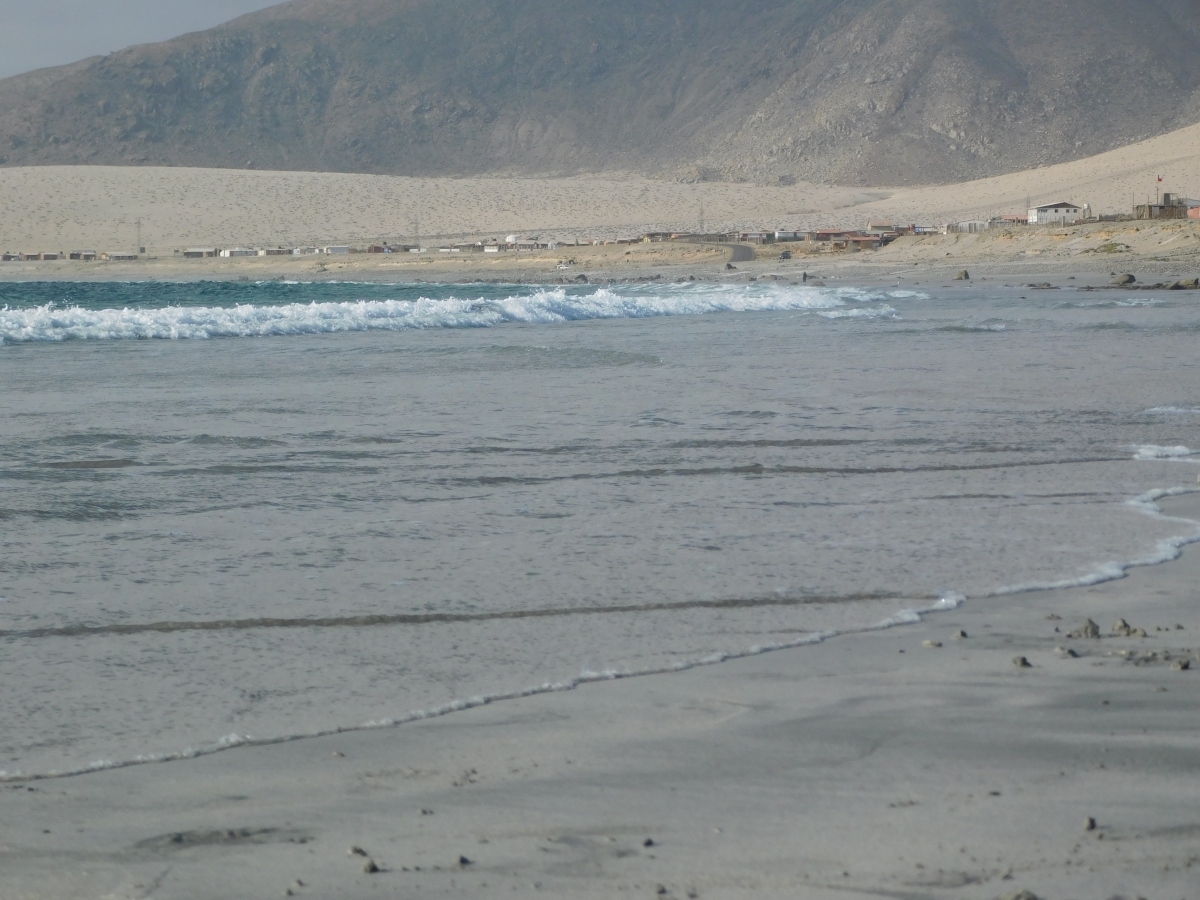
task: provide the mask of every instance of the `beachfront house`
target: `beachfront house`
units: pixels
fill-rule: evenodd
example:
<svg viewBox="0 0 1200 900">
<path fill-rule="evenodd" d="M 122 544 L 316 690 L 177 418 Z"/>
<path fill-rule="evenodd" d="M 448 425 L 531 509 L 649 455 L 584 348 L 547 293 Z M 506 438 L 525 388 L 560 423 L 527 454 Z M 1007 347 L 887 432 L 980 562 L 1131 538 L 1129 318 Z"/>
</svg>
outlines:
<svg viewBox="0 0 1200 900">
<path fill-rule="evenodd" d="M 1134 218 L 1138 220 L 1167 219 L 1181 219 L 1191 217 L 1191 210 L 1200 207 L 1200 201 L 1193 200 L 1170 193 L 1164 193 L 1158 202 L 1151 204 L 1137 205 L 1134 209 Z"/>
<path fill-rule="evenodd" d="M 258 250 L 249 248 L 227 248 L 219 251 L 219 255 L 223 258 L 250 257 L 258 255 Z"/>
<path fill-rule="evenodd" d="M 183 251 L 183 257 L 189 259 L 212 258 L 216 257 L 219 252 L 218 248 L 188 248 Z"/>
<path fill-rule="evenodd" d="M 1082 217 L 1082 208 L 1074 203 L 1064 201 L 1028 209 L 1027 222 L 1032 225 L 1069 225 L 1077 223 Z"/>
<path fill-rule="evenodd" d="M 350 247 L 347 245 L 332 245 L 324 247 L 324 253 L 330 255 L 341 255 L 350 253 Z"/>
<path fill-rule="evenodd" d="M 855 232 L 847 235 L 846 240 L 847 247 L 851 249 L 863 250 L 870 249 L 878 249 L 882 246 L 884 239 L 883 234 L 864 234 Z"/>
</svg>

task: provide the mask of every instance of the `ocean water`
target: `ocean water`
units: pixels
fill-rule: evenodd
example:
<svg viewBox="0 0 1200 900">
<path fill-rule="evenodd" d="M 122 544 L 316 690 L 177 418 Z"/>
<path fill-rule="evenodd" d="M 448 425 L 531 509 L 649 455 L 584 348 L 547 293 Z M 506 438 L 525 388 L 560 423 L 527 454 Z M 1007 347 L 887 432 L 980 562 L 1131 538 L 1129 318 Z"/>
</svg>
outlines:
<svg viewBox="0 0 1200 900">
<path fill-rule="evenodd" d="M 1156 513 L 1156 492 L 1192 489 L 1200 472 L 1200 308 L 1190 294 L 1030 291 L 998 285 L 880 290 L 763 285 L 461 286 L 329 284 L 26 284 L 0 285 L 0 744 L 0 777 L 65 772 L 439 713 L 479 701 L 616 674 L 668 670 L 912 618 L 912 611 L 1057 584 L 1086 583 L 1171 557 L 1200 526 Z"/>
</svg>

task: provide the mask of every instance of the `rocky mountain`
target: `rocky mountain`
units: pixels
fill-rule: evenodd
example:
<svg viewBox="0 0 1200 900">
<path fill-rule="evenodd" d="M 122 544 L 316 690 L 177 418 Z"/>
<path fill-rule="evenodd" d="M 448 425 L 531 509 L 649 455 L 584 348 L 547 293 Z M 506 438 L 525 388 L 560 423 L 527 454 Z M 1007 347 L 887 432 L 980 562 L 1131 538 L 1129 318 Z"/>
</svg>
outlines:
<svg viewBox="0 0 1200 900">
<path fill-rule="evenodd" d="M 897 184 L 965 179 L 1083 157 L 1200 121 L 1200 5 L 1194 0 L 729 0 L 601 0 L 575 4 L 544 0 L 294 0 L 207 31 L 0 81 L 0 165 L 139 164 L 443 175 L 634 170 L 679 179 L 823 180 L 848 184 Z"/>
</svg>

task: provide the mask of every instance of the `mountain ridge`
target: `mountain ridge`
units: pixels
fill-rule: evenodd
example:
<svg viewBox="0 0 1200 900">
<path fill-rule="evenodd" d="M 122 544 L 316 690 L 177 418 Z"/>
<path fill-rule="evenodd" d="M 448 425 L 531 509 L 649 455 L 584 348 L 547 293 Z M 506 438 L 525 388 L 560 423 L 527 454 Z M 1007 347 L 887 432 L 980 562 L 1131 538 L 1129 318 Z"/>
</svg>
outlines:
<svg viewBox="0 0 1200 900">
<path fill-rule="evenodd" d="M 679 180 L 815 181 L 893 185 L 978 178 L 1088 156 L 1200 121 L 1200 6 L 1189 0 L 1146 0 L 1134 10 L 1124 0 L 1009 0 L 1004 5 L 967 0 L 770 0 L 738 6 L 715 0 L 694 0 L 685 10 L 665 0 L 613 0 L 588 6 L 494 0 L 292 0 L 203 32 L 0 81 L 0 165 L 165 165 L 429 175 L 571 173 L 627 170 Z"/>
</svg>

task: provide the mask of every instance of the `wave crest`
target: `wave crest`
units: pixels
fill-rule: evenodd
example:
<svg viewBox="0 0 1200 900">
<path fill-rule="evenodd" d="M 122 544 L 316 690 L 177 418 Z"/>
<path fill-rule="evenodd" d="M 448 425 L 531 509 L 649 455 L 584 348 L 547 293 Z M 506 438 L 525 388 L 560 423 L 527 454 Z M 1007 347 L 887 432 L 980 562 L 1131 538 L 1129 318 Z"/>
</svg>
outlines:
<svg viewBox="0 0 1200 900">
<path fill-rule="evenodd" d="M 673 290 L 661 287 L 652 292 L 635 289 L 625 291 L 603 288 L 585 294 L 559 289 L 536 289 L 527 294 L 495 298 L 436 298 L 364 300 L 276 304 L 242 304 L 227 306 L 97 309 L 49 304 L 36 307 L 0 309 L 0 343 L 13 342 L 122 339 L 197 339 L 329 333 L 350 331 L 490 327 L 507 322 L 550 323 L 606 318 L 633 318 L 730 312 L 837 309 L 847 302 L 882 301 L 884 297 L 849 289 L 788 289 L 752 290 L 744 287 L 724 286 Z"/>
</svg>

